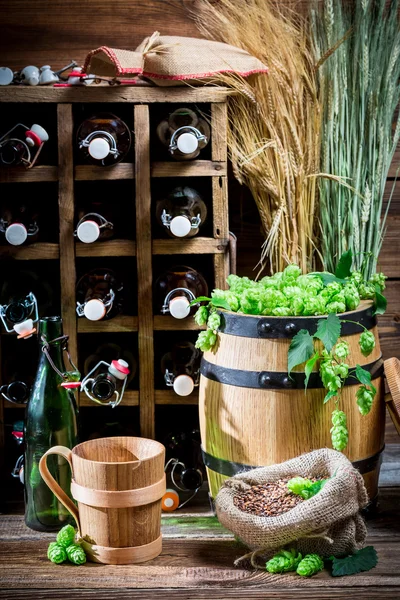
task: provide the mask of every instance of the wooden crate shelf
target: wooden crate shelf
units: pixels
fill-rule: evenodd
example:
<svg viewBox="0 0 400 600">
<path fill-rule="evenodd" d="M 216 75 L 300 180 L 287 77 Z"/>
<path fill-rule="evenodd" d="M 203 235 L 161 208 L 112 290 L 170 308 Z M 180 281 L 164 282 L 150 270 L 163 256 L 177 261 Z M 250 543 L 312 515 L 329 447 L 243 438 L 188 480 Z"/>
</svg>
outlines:
<svg viewBox="0 0 400 600">
<path fill-rule="evenodd" d="M 153 240 L 153 255 L 159 255 L 188 254 L 223 254 L 227 252 L 229 241 L 203 237 L 197 237 L 189 240 L 177 239 L 157 239 Z"/>
<path fill-rule="evenodd" d="M 76 243 L 75 250 L 76 257 L 82 258 L 93 257 L 134 257 L 136 254 L 136 243 L 132 240 L 125 240 L 111 239 L 105 243 L 101 242 L 89 244 L 81 243 Z"/>
<path fill-rule="evenodd" d="M 153 162 L 151 165 L 151 176 L 157 178 L 180 177 L 206 177 L 227 176 L 227 164 L 223 161 L 218 161 L 196 160 L 197 161 L 183 162 Z"/>
<path fill-rule="evenodd" d="M 131 163 L 119 163 L 114 166 L 106 168 L 93 165 L 75 165 L 75 181 L 87 181 L 120 180 L 130 180 L 134 179 L 134 165 Z"/>
<path fill-rule="evenodd" d="M 173 390 L 155 390 L 155 405 L 198 405 L 198 394 L 197 390 L 188 396 L 183 397 L 176 394 Z"/>
<path fill-rule="evenodd" d="M 43 182 L 58 182 L 58 166 L 46 166 L 38 165 L 30 169 L 26 169 L 22 166 L 13 168 L 2 168 L 0 171 L 0 183 L 16 183 L 20 182 L 24 183 Z"/>
<path fill-rule="evenodd" d="M 135 390 L 129 390 L 129 389 L 124 392 L 124 396 L 120 406 L 139 406 L 139 391 Z M 79 403 L 80 407 L 91 407 L 95 408 L 99 405 L 90 400 L 84 393 L 80 393 Z"/>
<path fill-rule="evenodd" d="M 185 319 L 176 319 L 168 315 L 154 315 L 154 331 L 187 331 L 200 330 L 205 328 L 201 327 L 196 324 L 193 318 L 189 317 Z"/>
<path fill-rule="evenodd" d="M 215 87 L 185 88 L 160 88 L 144 86 L 121 86 L 96 85 L 89 87 L 60 88 L 28 87 L 0 88 L 0 102 L 25 103 L 55 103 L 57 111 L 58 166 L 38 165 L 29 170 L 18 168 L 0 170 L 0 183 L 15 183 L 56 182 L 58 189 L 59 228 L 59 244 L 38 243 L 17 248 L 0 246 L 0 256 L 18 260 L 51 259 L 59 261 L 61 292 L 61 310 L 65 331 L 69 336 L 72 359 L 77 362 L 80 349 L 89 339 L 82 334 L 96 334 L 101 344 L 101 334 L 136 334 L 133 351 L 137 352 L 138 368 L 138 390 L 126 390 L 122 405 L 139 407 L 141 434 L 146 437 L 155 437 L 155 405 L 193 406 L 199 402 L 197 390 L 187 397 L 179 397 L 170 389 L 155 389 L 154 375 L 159 366 L 154 364 L 154 332 L 183 332 L 194 332 L 200 329 L 191 317 L 181 320 L 159 314 L 153 314 L 153 267 L 170 256 L 172 262 L 175 255 L 187 255 L 187 265 L 193 257 L 208 255 L 207 264 L 213 267 L 208 276 L 217 287 L 224 287 L 229 267 L 228 247 L 229 243 L 227 185 L 227 89 Z M 212 218 L 209 237 L 197 237 L 188 239 L 154 238 L 152 232 L 154 201 L 151 195 L 152 179 L 198 177 L 210 179 L 210 214 Z M 137 316 L 121 315 L 107 321 L 91 322 L 84 318 L 77 318 L 75 290 L 77 261 L 88 258 L 97 259 L 116 259 L 120 257 L 136 257 L 131 268 L 123 273 L 124 279 L 135 278 L 133 285 L 137 293 Z M 74 147 L 75 139 L 74 104 L 92 105 L 95 113 L 97 103 L 113 103 L 113 111 L 118 115 L 116 104 L 124 105 L 123 115 L 131 114 L 134 133 L 134 162 L 121 163 L 109 168 L 74 163 Z M 185 106 L 204 102 L 210 106 L 211 144 L 210 158 L 179 162 L 171 160 L 152 161 L 152 106 L 159 103 L 173 104 Z M 115 239 L 92 244 L 76 243 L 73 234 L 75 227 L 75 192 L 84 181 L 109 181 L 110 190 L 114 181 L 127 181 L 124 204 L 136 212 L 136 223 L 132 222 L 130 235 L 136 239 Z M 80 398 L 81 406 L 95 409 L 97 405 L 81 393 Z M 14 407 L 10 403 L 0 402 L 0 422 L 4 422 L 2 413 L 5 406 Z M 127 336 L 127 344 L 132 344 L 132 336 Z M 5 433 L 0 429 L 0 445 Z"/>
<path fill-rule="evenodd" d="M 53 260 L 59 258 L 59 244 L 53 243 L 35 243 L 25 246 L 13 246 L 9 245 L 5 246 L 0 246 L 0 258 L 4 258 L 9 257 L 18 260 Z"/>
<path fill-rule="evenodd" d="M 115 333 L 124 332 L 126 333 L 138 331 L 138 320 L 136 316 L 120 315 L 109 320 L 99 321 L 90 321 L 84 318 L 77 318 L 77 329 L 78 333 Z"/>
</svg>

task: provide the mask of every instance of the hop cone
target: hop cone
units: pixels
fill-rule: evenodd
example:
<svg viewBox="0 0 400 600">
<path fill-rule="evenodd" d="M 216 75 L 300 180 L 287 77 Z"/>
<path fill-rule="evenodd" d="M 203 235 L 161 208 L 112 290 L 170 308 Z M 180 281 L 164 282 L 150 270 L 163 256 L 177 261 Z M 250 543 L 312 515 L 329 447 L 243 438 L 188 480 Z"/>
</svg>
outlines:
<svg viewBox="0 0 400 600">
<path fill-rule="evenodd" d="M 287 484 L 288 490 L 297 495 L 301 495 L 302 491 L 308 486 L 312 484 L 313 483 L 309 480 L 302 477 L 297 477 L 290 479 Z"/>
<path fill-rule="evenodd" d="M 66 549 L 66 553 L 68 558 L 71 563 L 78 565 L 84 564 L 86 561 L 86 557 L 85 553 L 83 549 L 80 545 L 76 544 L 72 544 Z"/>
<path fill-rule="evenodd" d="M 361 335 L 359 340 L 359 344 L 362 354 L 367 357 L 373 350 L 375 346 L 375 339 L 374 334 L 370 331 L 364 331 Z"/>
<path fill-rule="evenodd" d="M 324 567 L 324 563 L 320 556 L 316 554 L 309 554 L 304 557 L 298 565 L 296 572 L 300 575 L 305 577 L 309 577 L 321 571 Z"/>
<path fill-rule="evenodd" d="M 368 389 L 365 385 L 361 385 L 356 394 L 357 404 L 359 408 L 360 413 L 365 416 L 369 413 L 372 407 L 374 396 L 375 395 L 373 391 Z"/>
<path fill-rule="evenodd" d="M 67 559 L 67 555 L 65 549 L 56 542 L 51 542 L 49 545 L 47 555 L 49 560 L 54 563 L 59 564 L 63 562 Z"/>
<path fill-rule="evenodd" d="M 347 446 L 348 440 L 347 418 L 344 412 L 339 410 L 334 410 L 332 413 L 332 422 L 333 426 L 330 431 L 331 431 L 332 444 L 334 449 L 341 451 Z"/>
<path fill-rule="evenodd" d="M 200 326 L 202 326 L 206 324 L 209 314 L 209 312 L 206 306 L 200 306 L 194 316 L 195 322 Z"/>
<path fill-rule="evenodd" d="M 69 546 L 74 543 L 75 537 L 75 532 L 76 534 L 74 527 L 71 525 L 65 525 L 58 533 L 56 539 L 57 543 L 61 546 L 65 548 Z"/>
<path fill-rule="evenodd" d="M 221 321 L 220 314 L 219 316 L 216 312 L 212 313 L 208 319 L 207 324 L 208 328 L 212 330 L 213 331 L 217 331 L 221 323 Z"/>
<path fill-rule="evenodd" d="M 299 564 L 302 559 L 302 556 L 299 552 L 298 554 L 294 548 L 289 551 L 282 550 L 266 563 L 266 570 L 271 573 L 280 573 L 292 571 L 295 571 Z"/>
</svg>

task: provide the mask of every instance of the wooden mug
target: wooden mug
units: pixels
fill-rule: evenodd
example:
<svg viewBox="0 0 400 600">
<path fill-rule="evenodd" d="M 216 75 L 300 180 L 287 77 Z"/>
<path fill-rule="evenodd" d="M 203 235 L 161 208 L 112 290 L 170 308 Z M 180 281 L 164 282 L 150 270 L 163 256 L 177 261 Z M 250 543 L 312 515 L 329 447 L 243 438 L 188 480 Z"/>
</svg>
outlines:
<svg viewBox="0 0 400 600">
<path fill-rule="evenodd" d="M 42 457 L 39 464 L 40 472 L 44 480 L 55 495 L 73 516 L 77 524 L 83 547 L 91 561 L 107 564 L 129 564 L 145 562 L 159 555 L 162 549 L 161 524 L 161 500 L 166 490 L 164 467 L 165 459 L 165 449 L 163 445 L 151 439 L 128 437 L 114 437 L 91 440 L 80 444 L 71 449 L 61 446 L 56 446 L 48 450 Z M 47 467 L 47 456 L 52 454 L 62 455 L 69 463 L 72 471 L 71 494 L 78 504 L 78 508 L 53 478 Z"/>
</svg>

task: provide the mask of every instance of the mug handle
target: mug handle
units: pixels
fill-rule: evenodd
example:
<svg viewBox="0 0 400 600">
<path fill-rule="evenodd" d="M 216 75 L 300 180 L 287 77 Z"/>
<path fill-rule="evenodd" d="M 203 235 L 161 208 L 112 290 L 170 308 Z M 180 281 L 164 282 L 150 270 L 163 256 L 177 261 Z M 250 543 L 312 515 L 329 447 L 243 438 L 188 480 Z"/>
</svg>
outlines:
<svg viewBox="0 0 400 600">
<path fill-rule="evenodd" d="M 62 489 L 52 476 L 47 466 L 47 456 L 56 454 L 60 455 L 67 460 L 70 466 L 72 475 L 73 475 L 72 460 L 72 453 L 69 448 L 62 446 L 54 446 L 45 453 L 41 458 L 39 464 L 39 470 L 42 477 L 46 484 L 58 499 L 71 514 L 75 519 L 78 529 L 78 535 L 80 535 L 80 525 L 78 509 L 74 503 Z"/>
</svg>

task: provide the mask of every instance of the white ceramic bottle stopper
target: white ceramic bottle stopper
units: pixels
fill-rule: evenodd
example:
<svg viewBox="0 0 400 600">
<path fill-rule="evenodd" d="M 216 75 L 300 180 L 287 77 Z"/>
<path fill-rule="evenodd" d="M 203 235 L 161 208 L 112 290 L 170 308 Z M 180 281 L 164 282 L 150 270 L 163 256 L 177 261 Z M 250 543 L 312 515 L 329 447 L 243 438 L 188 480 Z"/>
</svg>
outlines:
<svg viewBox="0 0 400 600">
<path fill-rule="evenodd" d="M 33 320 L 32 319 L 28 319 L 20 323 L 14 324 L 13 328 L 18 335 L 18 339 L 27 339 L 31 337 L 36 331 L 36 329 L 33 324 Z"/>
<path fill-rule="evenodd" d="M 188 235 L 191 230 L 191 221 L 185 216 L 181 215 L 173 218 L 170 223 L 170 230 L 173 235 L 177 237 L 184 237 Z"/>
<path fill-rule="evenodd" d="M 179 296 L 172 299 L 169 303 L 169 311 L 172 317 L 177 319 L 181 319 L 185 318 L 189 315 L 190 311 L 190 302 L 186 296 Z"/>
<path fill-rule="evenodd" d="M 104 138 L 100 137 L 96 137 L 90 142 L 88 147 L 88 151 L 91 157 L 97 160 L 103 160 L 109 155 L 110 151 L 110 144 Z"/>
<path fill-rule="evenodd" d="M 5 234 L 5 238 L 8 243 L 15 246 L 19 246 L 25 242 L 27 238 L 27 230 L 25 226 L 21 223 L 11 223 L 6 229 Z"/>
<path fill-rule="evenodd" d="M 113 360 L 108 370 L 111 375 L 118 379 L 122 381 L 126 379 L 130 372 L 128 363 L 122 359 Z"/>
<path fill-rule="evenodd" d="M 198 140 L 196 136 L 192 133 L 186 132 L 178 136 L 177 141 L 177 147 L 180 152 L 184 154 L 191 154 L 195 152 L 198 148 Z"/>
<path fill-rule="evenodd" d="M 96 241 L 100 236 L 100 227 L 95 221 L 91 220 L 87 220 L 82 222 L 77 228 L 76 234 L 79 240 L 84 243 L 92 243 Z"/>
<path fill-rule="evenodd" d="M 106 314 L 106 308 L 103 302 L 99 299 L 92 299 L 85 303 L 84 308 L 84 315 L 88 320 L 95 321 L 101 320 Z"/>
<path fill-rule="evenodd" d="M 188 396 L 193 392 L 194 388 L 194 382 L 192 378 L 187 375 L 183 374 L 177 376 L 174 380 L 173 384 L 173 388 L 176 394 L 180 396 Z"/>
<path fill-rule="evenodd" d="M 36 146 L 41 146 L 41 144 L 49 140 L 48 134 L 44 128 L 37 124 L 33 124 L 31 128 L 25 132 L 26 141 L 27 145 L 31 147 Z"/>
</svg>

